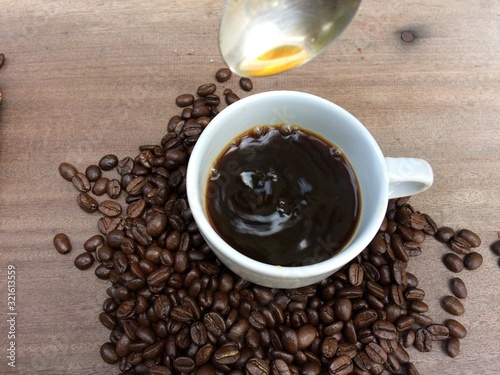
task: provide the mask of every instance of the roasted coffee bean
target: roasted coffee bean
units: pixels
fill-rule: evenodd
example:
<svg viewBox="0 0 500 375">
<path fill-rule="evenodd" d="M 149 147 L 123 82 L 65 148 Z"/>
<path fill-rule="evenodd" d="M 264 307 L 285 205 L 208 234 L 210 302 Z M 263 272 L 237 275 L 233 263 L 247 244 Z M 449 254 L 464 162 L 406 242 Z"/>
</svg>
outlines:
<svg viewBox="0 0 500 375">
<path fill-rule="evenodd" d="M 350 284 L 354 286 L 358 286 L 362 284 L 364 275 L 364 272 L 362 266 L 357 263 L 352 263 L 349 267 L 348 272 L 348 276 Z"/>
<path fill-rule="evenodd" d="M 454 236 L 450 241 L 450 248 L 457 253 L 462 255 L 470 253 L 471 249 L 471 245 L 467 240 L 462 237 Z"/>
<path fill-rule="evenodd" d="M 417 288 L 407 288 L 403 293 L 405 300 L 410 302 L 423 300 L 425 296 L 425 291 L 421 289 Z"/>
<path fill-rule="evenodd" d="M 264 360 L 263 359 L 254 357 L 254 358 L 249 359 L 245 365 L 246 374 L 251 375 L 269 375 L 270 373 L 270 367 L 268 363 Z"/>
<path fill-rule="evenodd" d="M 446 227 L 442 227 L 438 228 L 435 234 L 435 238 L 440 242 L 444 243 L 448 243 L 451 239 L 453 239 L 455 235 L 455 231 L 452 228 L 444 226 Z"/>
<path fill-rule="evenodd" d="M 88 213 L 92 213 L 96 211 L 97 211 L 99 205 L 97 201 L 92 197 L 88 194 L 84 192 L 82 192 L 78 194 L 77 198 L 77 202 L 81 209 Z"/>
<path fill-rule="evenodd" d="M 106 188 L 106 192 L 111 199 L 115 199 L 119 197 L 121 193 L 121 182 L 116 179 L 112 179 L 107 182 Z"/>
<path fill-rule="evenodd" d="M 133 159 L 129 157 L 125 157 L 119 161 L 116 167 L 118 173 L 122 176 L 126 175 L 131 173 L 134 167 L 134 163 Z"/>
<path fill-rule="evenodd" d="M 245 91 L 248 92 L 252 90 L 253 88 L 253 84 L 251 80 L 251 79 L 245 77 L 241 77 L 239 81 L 240 88 Z"/>
<path fill-rule="evenodd" d="M 100 168 L 104 171 L 109 171 L 115 168 L 118 164 L 118 160 L 117 156 L 112 154 L 108 154 L 101 158 L 98 164 Z"/>
<path fill-rule="evenodd" d="M 208 84 L 204 84 L 198 87 L 197 92 L 198 95 L 202 97 L 206 97 L 208 95 L 213 94 L 216 90 L 216 85 L 212 83 L 206 83 Z"/>
<path fill-rule="evenodd" d="M 491 251 L 495 254 L 495 255 L 500 256 L 500 240 L 496 240 L 498 241 L 494 241 L 490 246 Z"/>
<path fill-rule="evenodd" d="M 417 369 L 413 363 L 409 362 L 406 367 L 407 369 L 407 375 L 420 375 L 420 374 Z"/>
<path fill-rule="evenodd" d="M 434 324 L 427 327 L 427 331 L 431 334 L 434 341 L 443 341 L 449 338 L 449 330 L 447 326 L 442 324 Z"/>
<path fill-rule="evenodd" d="M 91 187 L 91 184 L 89 180 L 85 174 L 77 172 L 72 178 L 71 181 L 75 188 L 81 192 L 86 192 L 90 191 Z"/>
<path fill-rule="evenodd" d="M 78 171 L 72 164 L 68 163 L 61 163 L 58 168 L 60 174 L 64 179 L 68 181 L 72 181 L 72 179 L 78 172 Z"/>
<path fill-rule="evenodd" d="M 240 97 L 234 93 L 232 92 L 231 92 L 226 95 L 225 96 L 225 100 L 227 105 L 231 105 L 232 104 L 241 99 L 240 98 Z"/>
<path fill-rule="evenodd" d="M 178 96 L 177 96 L 175 100 L 176 105 L 179 107 L 186 107 L 192 105 L 194 101 L 194 96 L 190 94 L 182 94 Z"/>
<path fill-rule="evenodd" d="M 350 357 L 346 355 L 341 355 L 336 358 L 330 362 L 328 369 L 329 374 L 332 375 L 346 375 L 351 374 L 351 373 L 353 369 L 353 364 Z"/>
<path fill-rule="evenodd" d="M 352 313 L 352 303 L 350 299 L 341 297 L 336 299 L 333 306 L 334 311 L 334 315 L 340 320 L 345 321 L 351 319 Z"/>
<path fill-rule="evenodd" d="M 451 337 L 446 343 L 446 351 L 448 355 L 452 358 L 454 358 L 459 354 L 460 350 L 460 342 L 458 338 L 454 337 Z"/>
<path fill-rule="evenodd" d="M 452 296 L 444 296 L 441 301 L 441 305 L 445 311 L 453 315 L 458 316 L 462 315 L 464 313 L 465 309 L 462 303 L 456 297 Z"/>
<path fill-rule="evenodd" d="M 448 253 L 446 254 L 445 254 L 442 260 L 446 267 L 451 271 L 455 273 L 460 273 L 463 269 L 464 268 L 464 264 L 461 258 L 457 255 L 453 253 Z"/>
<path fill-rule="evenodd" d="M 481 240 L 479 236 L 475 233 L 470 230 L 466 229 L 461 229 L 457 234 L 457 236 L 462 238 L 466 240 L 471 246 L 472 247 L 479 247 L 481 244 Z"/>
<path fill-rule="evenodd" d="M 310 346 L 318 336 L 318 330 L 313 326 L 309 324 L 302 325 L 297 331 L 298 342 L 298 346 L 299 350 L 302 350 Z"/>
<path fill-rule="evenodd" d="M 94 258 L 92 254 L 88 252 L 84 252 L 76 257 L 74 261 L 74 264 L 78 269 L 83 270 L 89 269 L 93 264 L 94 262 Z"/>
<path fill-rule="evenodd" d="M 336 353 L 337 353 L 338 345 L 339 344 L 337 339 L 336 339 L 332 336 L 328 336 L 323 339 L 323 340 L 321 344 L 321 356 L 326 359 L 333 359 Z"/>
<path fill-rule="evenodd" d="M 220 337 L 226 330 L 226 326 L 224 320 L 218 313 L 214 312 L 209 312 L 203 317 L 203 321 L 206 328 L 208 332 L 212 335 L 216 337 Z"/>
<path fill-rule="evenodd" d="M 449 333 L 449 335 L 456 338 L 461 339 L 465 338 L 467 334 L 467 330 L 466 329 L 461 323 L 454 319 L 448 319 L 443 323 L 448 327 Z"/>
<path fill-rule="evenodd" d="M 98 165 L 90 165 L 86 168 L 85 173 L 86 176 L 90 182 L 94 182 L 98 180 L 102 176 L 102 172 Z"/>
<path fill-rule="evenodd" d="M 98 208 L 100 212 L 109 217 L 115 217 L 120 215 L 122 211 L 122 207 L 121 206 L 118 202 L 111 200 L 106 200 L 99 203 Z"/>
<path fill-rule="evenodd" d="M 476 252 L 470 252 L 464 256 L 463 262 L 465 267 L 469 270 L 475 270 L 479 268 L 482 265 L 483 261 L 483 257 L 480 253 Z"/>
<path fill-rule="evenodd" d="M 215 77 L 218 83 L 223 83 L 227 81 L 231 78 L 232 74 L 231 70 L 227 68 L 221 68 L 216 72 Z"/>
<path fill-rule="evenodd" d="M 96 181 L 92 187 L 92 193 L 98 196 L 101 196 L 107 192 L 108 187 L 109 179 L 105 177 L 101 177 Z"/>
<path fill-rule="evenodd" d="M 432 349 L 432 336 L 430 332 L 425 329 L 422 328 L 415 331 L 415 339 L 414 346 L 421 352 L 430 352 Z"/>
<path fill-rule="evenodd" d="M 213 358 L 214 362 L 218 365 L 229 365 L 234 364 L 238 360 L 240 356 L 240 352 L 236 343 L 225 343 L 217 350 L 213 354 Z"/>
<path fill-rule="evenodd" d="M 467 297 L 467 289 L 465 284 L 463 280 L 459 278 L 455 277 L 450 280 L 450 289 L 454 295 L 458 298 L 463 299 Z"/>
<path fill-rule="evenodd" d="M 116 352 L 116 346 L 109 342 L 106 342 L 101 346 L 100 351 L 101 358 L 107 363 L 109 364 L 113 364 L 119 361 L 119 358 Z"/>
<path fill-rule="evenodd" d="M 375 322 L 377 321 L 378 317 L 378 316 L 377 312 L 373 309 L 368 308 L 360 311 L 354 316 L 353 321 L 354 324 L 356 328 L 366 328 L 370 326 Z"/>
<path fill-rule="evenodd" d="M 110 330 L 116 329 L 115 328 L 117 324 L 117 319 L 112 314 L 105 312 L 101 312 L 99 315 L 99 320 L 103 326 Z"/>
<path fill-rule="evenodd" d="M 372 330 L 374 335 L 378 338 L 381 339 L 392 340 L 397 338 L 397 330 L 395 326 L 391 322 L 383 320 L 379 320 L 375 322 L 374 322 L 372 326 Z"/>
<path fill-rule="evenodd" d="M 56 250 L 61 254 L 65 254 L 69 253 L 72 249 L 72 246 L 70 241 L 67 235 L 63 233 L 59 233 L 54 236 L 53 240 L 53 244 Z"/>
<path fill-rule="evenodd" d="M 189 373 L 195 369 L 195 363 L 192 358 L 186 357 L 178 357 L 173 360 L 173 365 L 175 369 L 181 373 Z"/>
</svg>

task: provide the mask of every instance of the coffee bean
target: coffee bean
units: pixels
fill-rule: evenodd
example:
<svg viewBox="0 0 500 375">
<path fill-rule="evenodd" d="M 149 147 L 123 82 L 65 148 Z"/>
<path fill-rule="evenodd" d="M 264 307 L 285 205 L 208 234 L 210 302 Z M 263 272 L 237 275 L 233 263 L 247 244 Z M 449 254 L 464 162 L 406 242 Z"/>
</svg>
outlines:
<svg viewBox="0 0 500 375">
<path fill-rule="evenodd" d="M 85 173 L 86 176 L 90 182 L 94 182 L 98 180 L 102 176 L 102 172 L 100 168 L 96 165 L 90 165 L 86 168 Z"/>
<path fill-rule="evenodd" d="M 222 68 L 218 70 L 215 75 L 216 80 L 220 83 L 223 83 L 227 81 L 231 78 L 232 74 L 231 70 L 227 68 Z"/>
<path fill-rule="evenodd" d="M 357 286 L 361 285 L 363 281 L 364 273 L 362 266 L 357 263 L 352 263 L 349 267 L 348 271 L 348 275 L 349 281 L 353 286 Z"/>
<path fill-rule="evenodd" d="M 476 252 L 471 252 L 468 254 L 466 254 L 463 260 L 465 268 L 469 270 L 475 270 L 477 269 L 482 265 L 483 261 L 483 257 L 480 253 Z"/>
<path fill-rule="evenodd" d="M 104 171 L 109 171 L 115 168 L 118 164 L 118 160 L 117 156 L 112 154 L 108 154 L 101 158 L 98 164 L 100 168 Z"/>
<path fill-rule="evenodd" d="M 396 328 L 391 322 L 383 320 L 377 320 L 379 321 L 374 322 L 372 326 L 372 329 L 373 333 L 377 338 L 382 339 L 392 340 L 397 338 L 397 330 Z"/>
<path fill-rule="evenodd" d="M 175 369 L 181 373 L 189 373 L 195 369 L 195 365 L 194 360 L 188 357 L 178 357 L 173 360 L 173 365 Z"/>
<path fill-rule="evenodd" d="M 85 241 L 83 246 L 86 251 L 90 252 L 94 252 L 98 246 L 103 244 L 104 240 L 103 236 L 101 235 L 94 235 Z"/>
<path fill-rule="evenodd" d="M 447 243 L 455 236 L 455 232 L 452 228 L 448 227 L 441 227 L 436 231 L 435 236 L 435 238 L 439 241 L 443 243 Z"/>
<path fill-rule="evenodd" d="M 444 296 L 441 301 L 441 305 L 445 311 L 453 315 L 459 316 L 463 314 L 465 310 L 463 304 L 456 297 L 450 296 Z"/>
<path fill-rule="evenodd" d="M 465 239 L 461 237 L 455 236 L 450 241 L 450 248 L 457 253 L 462 255 L 470 253 L 471 249 L 471 244 Z"/>
<path fill-rule="evenodd" d="M 434 324 L 427 327 L 427 331 L 431 334 L 434 341 L 443 341 L 448 339 L 449 337 L 449 330 L 447 326 L 443 324 Z"/>
<path fill-rule="evenodd" d="M 491 251 L 495 254 L 495 255 L 500 256 L 500 240 L 496 240 L 498 241 L 494 241 L 490 246 Z"/>
<path fill-rule="evenodd" d="M 98 196 L 101 196 L 107 192 L 107 188 L 109 180 L 109 179 L 105 177 L 101 177 L 95 182 L 92 188 L 93 195 L 94 194 Z"/>
<path fill-rule="evenodd" d="M 432 336 L 430 332 L 425 329 L 420 328 L 422 329 L 418 329 L 415 333 L 415 340 L 414 344 L 417 349 L 421 352 L 430 352 L 432 349 Z"/>
<path fill-rule="evenodd" d="M 66 163 L 61 163 L 58 169 L 60 174 L 64 179 L 68 181 L 72 181 L 72 179 L 78 172 L 78 171 L 72 164 Z"/>
<path fill-rule="evenodd" d="M 115 199 L 119 197 L 121 193 L 121 182 L 116 179 L 112 179 L 107 182 L 106 188 L 106 192 L 111 199 Z"/>
<path fill-rule="evenodd" d="M 90 181 L 89 180 L 86 176 L 85 174 L 77 172 L 71 179 L 73 186 L 74 184 L 75 188 L 81 192 L 86 192 L 90 191 L 91 187 Z"/>
<path fill-rule="evenodd" d="M 98 208 L 100 212 L 109 217 L 115 217 L 120 215 L 122 211 L 122 207 L 121 206 L 118 202 L 111 200 L 106 200 L 99 203 Z"/>
<path fill-rule="evenodd" d="M 61 254 L 65 254 L 69 253 L 72 249 L 72 246 L 70 241 L 67 235 L 63 233 L 59 233 L 54 236 L 53 240 L 53 244 L 56 250 Z"/>
<path fill-rule="evenodd" d="M 471 246 L 472 247 L 479 247 L 481 244 L 481 238 L 475 233 L 470 230 L 466 229 L 461 229 L 457 234 L 457 236 L 462 238 L 466 240 Z"/>
<path fill-rule="evenodd" d="M 86 193 L 82 192 L 77 196 L 77 202 L 81 209 L 88 213 L 92 213 L 96 211 L 97 211 L 99 203 L 92 197 Z"/>
<path fill-rule="evenodd" d="M 463 299 L 467 297 L 467 289 L 465 284 L 463 280 L 457 277 L 450 279 L 450 289 L 454 295 L 458 298 Z"/>
<path fill-rule="evenodd" d="M 250 375 L 269 375 L 270 371 L 270 367 L 268 363 L 264 360 L 260 358 L 250 358 L 245 365 L 245 369 L 247 374 Z"/>
<path fill-rule="evenodd" d="M 226 330 L 226 326 L 224 320 L 218 313 L 214 312 L 210 312 L 204 315 L 203 322 L 208 332 L 212 335 L 216 337 L 218 337 L 222 335 Z"/>
<path fill-rule="evenodd" d="M 74 264 L 78 269 L 83 270 L 89 269 L 93 264 L 94 262 L 94 258 L 92 254 L 88 252 L 86 252 L 77 256 L 74 261 Z"/>
<path fill-rule="evenodd" d="M 245 91 L 248 92 L 252 90 L 253 88 L 253 84 L 251 80 L 251 79 L 245 77 L 241 77 L 239 81 L 240 88 Z"/>
<path fill-rule="evenodd" d="M 197 92 L 198 95 L 202 97 L 206 97 L 208 95 L 213 94 L 216 90 L 216 85 L 212 83 L 206 83 L 208 84 L 204 84 L 198 87 Z"/>
<path fill-rule="evenodd" d="M 194 101 L 194 96 L 190 94 L 182 94 L 178 96 L 177 96 L 175 100 L 177 106 L 183 108 L 181 107 L 186 107 L 192 105 Z"/>
<path fill-rule="evenodd" d="M 350 299 L 341 297 L 342 298 L 337 298 L 333 306 L 334 311 L 334 315 L 340 320 L 345 321 L 351 319 L 352 311 L 352 303 Z"/>
<path fill-rule="evenodd" d="M 454 319 L 448 319 L 443 323 L 448 327 L 449 331 L 449 336 L 461 339 L 465 338 L 467 334 L 467 330 L 466 329 L 461 323 Z"/>
<path fill-rule="evenodd" d="M 448 355 L 452 358 L 454 358 L 459 354 L 460 348 L 460 342 L 458 338 L 454 337 L 451 337 L 446 343 L 446 351 Z"/>
<path fill-rule="evenodd" d="M 100 353 L 101 357 L 106 363 L 111 364 L 118 362 L 119 358 L 116 352 L 115 344 L 114 346 L 111 342 L 107 342 L 102 345 L 100 349 Z"/>
<path fill-rule="evenodd" d="M 225 100 L 227 105 L 231 105 L 232 104 L 241 99 L 240 98 L 240 97 L 234 93 L 232 92 L 231 92 L 226 95 L 225 96 Z"/>
<path fill-rule="evenodd" d="M 214 352 L 213 357 L 214 362 L 218 365 L 229 365 L 234 363 L 238 360 L 240 356 L 240 352 L 236 343 L 227 343 L 222 345 L 219 349 Z"/>
<path fill-rule="evenodd" d="M 442 260 L 445 265 L 449 270 L 453 272 L 458 273 L 462 271 L 464 267 L 464 263 L 460 257 L 453 253 L 447 253 L 443 258 Z"/>
</svg>

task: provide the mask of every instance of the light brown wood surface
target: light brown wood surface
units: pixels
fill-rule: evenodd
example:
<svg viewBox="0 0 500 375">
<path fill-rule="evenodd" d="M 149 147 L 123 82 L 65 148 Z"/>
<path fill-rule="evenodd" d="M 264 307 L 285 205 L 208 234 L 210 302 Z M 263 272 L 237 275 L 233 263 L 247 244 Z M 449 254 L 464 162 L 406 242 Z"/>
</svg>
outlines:
<svg viewBox="0 0 500 375">
<path fill-rule="evenodd" d="M 85 240 L 96 232 L 96 216 L 85 214 L 76 205 L 76 190 L 59 176 L 57 166 L 65 160 L 82 169 L 110 152 L 122 157 L 136 155 L 140 144 L 158 143 L 165 132 L 168 119 L 179 112 L 173 101 L 179 93 L 194 92 L 199 84 L 213 81 L 213 73 L 223 65 L 217 46 L 217 29 L 224 1 L 138 0 L 118 1 L 16 1 L 0 0 L 0 51 L 7 59 L 0 73 L 0 90 L 4 96 L 0 109 L 0 374 L 118 374 L 119 370 L 104 363 L 98 353 L 109 333 L 97 320 L 109 283 L 96 279 L 92 271 L 81 272 L 72 265 Z M 350 27 L 338 41 L 312 62 L 282 75 L 254 80 L 255 92 L 282 89 L 306 91 L 330 99 L 358 117 L 374 135 L 386 156 L 410 156 L 428 159 L 435 172 L 434 187 L 411 200 L 415 208 L 431 215 L 439 225 L 472 229 L 481 235 L 484 264 L 478 271 L 461 273 L 470 293 L 465 302 L 466 312 L 460 319 L 469 331 L 458 358 L 450 359 L 437 342 L 432 353 L 409 352 L 422 375 L 496 374 L 500 373 L 500 269 L 497 258 L 488 248 L 500 231 L 500 6 L 499 0 L 417 1 L 365 0 Z M 448 281 L 452 275 L 440 261 L 447 248 L 431 239 L 425 242 L 423 255 L 410 261 L 410 270 L 418 276 L 432 315 L 438 323 L 449 317 L 439 306 L 439 298 L 449 293 Z M 16 267 L 16 368 L 7 366 L 7 265 Z M 51 242 L 57 232 L 67 232 L 75 249 L 65 257 L 55 252 Z M 411 44 L 401 41 L 402 31 L 412 31 L 416 37 Z M 235 77 L 226 85 L 237 89 Z"/>
</svg>

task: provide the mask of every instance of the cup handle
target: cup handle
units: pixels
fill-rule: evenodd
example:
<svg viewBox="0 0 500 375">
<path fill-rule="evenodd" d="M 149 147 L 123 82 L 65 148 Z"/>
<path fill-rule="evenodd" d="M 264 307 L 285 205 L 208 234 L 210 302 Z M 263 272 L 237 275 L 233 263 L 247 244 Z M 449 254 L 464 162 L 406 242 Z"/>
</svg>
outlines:
<svg viewBox="0 0 500 375">
<path fill-rule="evenodd" d="M 429 188 L 433 182 L 433 172 L 429 163 L 423 159 L 415 158 L 395 158 L 385 157 L 389 180 L 389 199 L 408 196 L 423 192 Z"/>
</svg>

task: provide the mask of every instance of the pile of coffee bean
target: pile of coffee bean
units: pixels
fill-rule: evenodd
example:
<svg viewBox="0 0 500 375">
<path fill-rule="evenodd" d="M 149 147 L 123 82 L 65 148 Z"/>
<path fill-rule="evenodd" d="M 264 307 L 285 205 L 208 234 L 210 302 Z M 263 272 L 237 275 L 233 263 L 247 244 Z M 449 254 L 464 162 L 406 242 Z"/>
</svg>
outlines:
<svg viewBox="0 0 500 375">
<path fill-rule="evenodd" d="M 5 61 L 5 55 L 2 53 L 0 53 L 0 67 L 1 69 Z M 2 94 L 0 90 L 0 105 L 2 101 Z"/>
<path fill-rule="evenodd" d="M 180 94 L 175 101 L 183 111 L 169 120 L 166 134 L 158 145 L 140 145 L 138 155 L 121 159 L 112 154 L 106 155 L 95 165 L 90 165 L 82 172 L 67 162 L 59 166 L 60 174 L 78 189 L 77 203 L 87 213 L 102 214 L 96 223 L 100 233 L 91 236 L 83 245 L 84 251 L 73 261 L 80 270 L 90 269 L 96 261 L 95 276 L 111 283 L 98 320 L 110 331 L 109 340 L 100 347 L 100 355 L 106 363 L 118 365 L 123 374 L 226 374 L 243 375 L 328 374 L 333 375 L 394 373 L 419 374 L 406 349 L 413 347 L 422 352 L 432 351 L 434 341 L 445 341 L 448 354 L 453 357 L 459 353 L 460 342 L 467 334 L 466 328 L 454 318 L 438 324 L 428 314 L 424 290 L 419 287 L 417 277 L 406 270 L 410 258 L 421 254 L 424 240 L 431 235 L 449 244 L 453 251 L 467 252 L 480 241 L 472 232 L 463 230 L 453 235 L 438 226 L 429 216 L 414 209 L 405 198 L 389 201 L 387 213 L 378 233 L 363 252 L 335 274 L 314 285 L 293 289 L 273 289 L 252 284 L 236 275 L 219 262 L 200 235 L 186 199 L 186 172 L 189 155 L 200 134 L 219 110 L 220 98 L 216 93 L 218 85 L 210 83 L 199 86 L 196 95 Z M 458 298 L 466 298 L 467 291 L 462 280 L 456 278 L 450 283 L 454 296 L 446 296 L 442 302 L 444 309 L 455 316 L 465 311 Z M 59 253 L 68 254 L 72 247 L 69 238 L 61 233 L 54 237 L 54 246 Z M 229 81 L 231 74 L 228 69 L 220 69 L 215 76 L 218 83 Z M 224 88 L 226 105 L 240 98 L 230 89 Z M 463 265 L 471 269 L 478 268 L 477 256 L 473 256 Z M 252 88 L 252 82 L 242 78 L 239 85 L 244 91 Z M 126 208 L 117 201 L 125 195 Z"/>
</svg>

